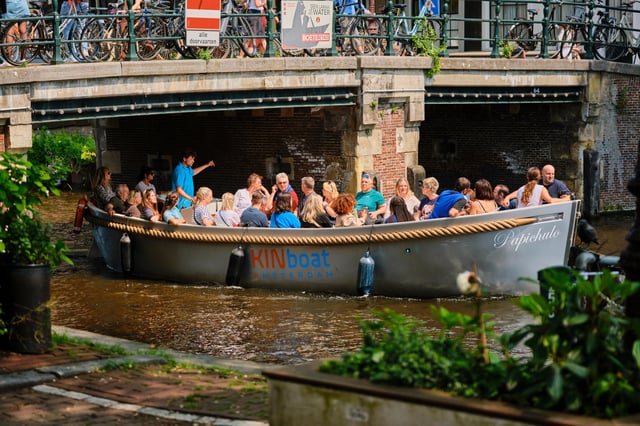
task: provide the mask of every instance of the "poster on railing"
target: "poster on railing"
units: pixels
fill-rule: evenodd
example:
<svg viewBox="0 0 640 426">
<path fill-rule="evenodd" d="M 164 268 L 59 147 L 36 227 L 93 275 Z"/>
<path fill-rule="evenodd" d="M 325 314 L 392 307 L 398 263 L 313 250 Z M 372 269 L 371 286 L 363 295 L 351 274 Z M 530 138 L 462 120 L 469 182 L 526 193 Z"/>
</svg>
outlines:
<svg viewBox="0 0 640 426">
<path fill-rule="evenodd" d="M 282 47 L 286 49 L 326 49 L 331 48 L 332 38 L 333 2 L 324 0 L 315 1 L 303 0 L 292 1 L 288 0 L 283 0 L 281 14 L 281 39 Z"/>
<path fill-rule="evenodd" d="M 221 0 L 186 0 L 185 15 L 186 43 L 189 46 L 202 47 L 215 46 L 219 46 L 220 21 Z"/>
</svg>

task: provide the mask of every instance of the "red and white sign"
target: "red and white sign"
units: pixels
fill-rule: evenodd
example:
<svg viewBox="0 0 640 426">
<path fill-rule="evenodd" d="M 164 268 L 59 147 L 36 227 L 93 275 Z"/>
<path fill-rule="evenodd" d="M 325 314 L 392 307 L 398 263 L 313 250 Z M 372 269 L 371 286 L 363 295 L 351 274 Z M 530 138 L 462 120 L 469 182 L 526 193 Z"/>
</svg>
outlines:
<svg viewBox="0 0 640 426">
<path fill-rule="evenodd" d="M 185 18 L 186 42 L 187 46 L 219 46 L 220 20 L 221 0 L 186 0 Z"/>
</svg>

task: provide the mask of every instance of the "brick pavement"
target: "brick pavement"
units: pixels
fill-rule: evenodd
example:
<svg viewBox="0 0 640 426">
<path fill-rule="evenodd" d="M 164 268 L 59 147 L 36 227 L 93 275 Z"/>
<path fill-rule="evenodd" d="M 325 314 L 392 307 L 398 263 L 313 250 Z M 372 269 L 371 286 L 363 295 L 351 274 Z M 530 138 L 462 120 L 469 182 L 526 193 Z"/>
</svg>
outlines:
<svg viewBox="0 0 640 426">
<path fill-rule="evenodd" d="M 120 354 L 105 354 L 88 346 L 70 343 L 58 345 L 48 354 L 36 355 L 24 355 L 0 353 L 0 424 L 9 425 L 44 424 L 93 425 L 121 423 L 138 425 L 201 424 L 237 426 L 264 425 L 268 423 L 268 402 L 266 381 L 256 370 L 256 365 L 247 364 L 245 373 L 219 367 L 223 360 L 198 358 L 200 366 L 179 363 L 193 360 L 194 355 L 171 352 L 177 363 L 168 363 L 162 358 L 147 355 L 127 356 Z M 91 335 L 103 344 L 113 338 L 107 336 Z M 230 365 L 243 366 L 236 361 L 229 361 Z M 126 341 L 132 345 L 144 345 Z"/>
</svg>

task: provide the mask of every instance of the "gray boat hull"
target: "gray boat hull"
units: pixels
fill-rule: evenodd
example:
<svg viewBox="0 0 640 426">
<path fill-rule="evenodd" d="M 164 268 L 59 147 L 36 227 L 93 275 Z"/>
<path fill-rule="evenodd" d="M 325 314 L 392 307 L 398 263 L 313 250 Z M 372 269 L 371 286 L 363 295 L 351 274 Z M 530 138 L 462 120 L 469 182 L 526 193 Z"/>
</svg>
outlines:
<svg viewBox="0 0 640 426">
<path fill-rule="evenodd" d="M 90 204 L 85 217 L 94 224 L 94 239 L 108 267 L 116 271 L 122 271 L 120 238 L 125 231 L 131 239 L 131 272 L 134 276 L 185 283 L 225 283 L 232 250 L 242 246 L 244 256 L 239 273 L 239 285 L 243 287 L 282 290 L 357 294 L 358 266 L 361 258 L 368 249 L 375 263 L 371 294 L 395 297 L 424 298 L 445 297 L 459 294 L 456 284 L 456 274 L 475 267 L 488 295 L 520 295 L 538 291 L 538 285 L 526 279 L 536 279 L 538 271 L 549 266 L 566 265 L 574 236 L 579 200 L 488 214 L 406 223 L 349 228 L 317 229 L 283 229 L 204 227 L 193 225 L 170 226 L 117 215 L 110 217 Z"/>
</svg>

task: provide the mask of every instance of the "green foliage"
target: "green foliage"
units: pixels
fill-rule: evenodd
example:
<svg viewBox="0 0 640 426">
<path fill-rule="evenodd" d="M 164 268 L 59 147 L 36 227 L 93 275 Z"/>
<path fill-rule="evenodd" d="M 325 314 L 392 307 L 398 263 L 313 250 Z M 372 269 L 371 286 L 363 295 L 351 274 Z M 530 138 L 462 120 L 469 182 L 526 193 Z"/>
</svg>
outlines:
<svg viewBox="0 0 640 426">
<path fill-rule="evenodd" d="M 419 56 L 427 56 L 431 57 L 433 61 L 432 66 L 429 70 L 425 71 L 425 76 L 428 78 L 432 78 L 440 72 L 441 68 L 441 55 L 446 49 L 446 45 L 440 45 L 439 34 L 437 34 L 433 26 L 429 24 L 428 20 L 425 17 L 421 17 L 419 23 L 419 29 L 412 37 L 412 42 Z"/>
<path fill-rule="evenodd" d="M 500 55 L 503 57 L 508 59 L 512 57 L 514 48 L 513 47 L 512 42 L 507 41 L 503 41 L 499 43 L 500 51 Z"/>
<path fill-rule="evenodd" d="M 614 106 L 615 106 L 615 108 L 618 112 L 622 112 L 625 108 L 628 102 L 629 98 L 629 89 L 625 87 L 619 90 L 617 96 Z"/>
<path fill-rule="evenodd" d="M 35 210 L 36 206 L 42 203 L 42 198 L 47 197 L 51 194 L 58 195 L 59 191 L 55 188 L 48 167 L 33 164 L 18 155 L 9 153 L 3 153 L 0 157 L 0 205 L 3 211 L 0 217 L 0 253 L 2 253 L 2 260 L 10 264 L 49 264 L 53 267 L 63 261 L 72 262 L 65 254 L 67 248 L 62 241 L 51 242 L 51 227 L 42 222 Z"/>
<path fill-rule="evenodd" d="M 388 310 L 376 313 L 377 321 L 360 321 L 364 343 L 358 352 L 345 354 L 341 360 L 325 361 L 321 367 L 321 371 L 370 380 L 374 382 L 442 390 L 456 395 L 502 400 L 521 405 L 605 418 L 621 417 L 637 411 L 640 403 L 640 340 L 632 341 L 628 336 L 640 336 L 640 325 L 637 320 L 625 316 L 621 306 L 629 296 L 639 291 L 640 283 L 620 282 L 609 271 L 588 281 L 577 274 L 565 272 L 546 276 L 545 280 L 553 296 L 548 299 L 537 293 L 522 297 L 515 303 L 536 319 L 535 323 L 526 325 L 511 333 L 503 334 L 497 343 L 489 317 L 480 310 L 473 316 L 450 312 L 443 308 L 432 308 L 443 327 L 437 335 L 431 336 L 424 324 Z M 501 350 L 501 354 L 491 353 L 485 363 L 482 352 L 483 329 Z M 512 349 L 523 344 L 531 350 L 528 356 L 511 356 Z M 469 345 L 469 340 L 475 337 L 479 345 Z"/>
<path fill-rule="evenodd" d="M 41 127 L 34 135 L 32 141 L 32 147 L 28 152 L 28 159 L 34 164 L 51 167 L 52 174 L 54 174 L 53 179 L 66 179 L 69 172 L 78 173 L 83 169 L 91 165 L 95 162 L 96 153 L 95 142 L 91 136 L 86 136 L 78 133 L 54 132 L 49 131 L 46 127 Z"/>
</svg>

